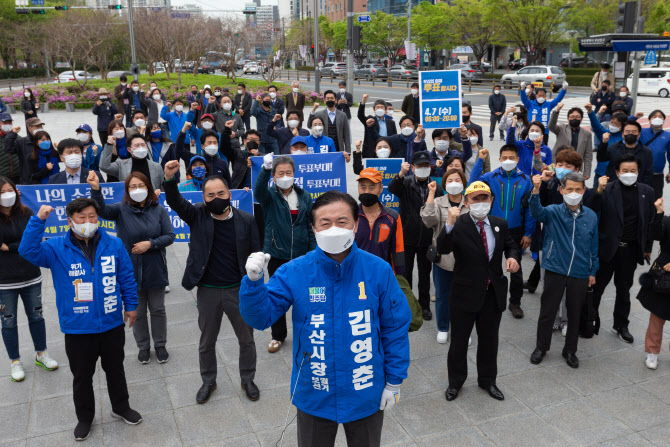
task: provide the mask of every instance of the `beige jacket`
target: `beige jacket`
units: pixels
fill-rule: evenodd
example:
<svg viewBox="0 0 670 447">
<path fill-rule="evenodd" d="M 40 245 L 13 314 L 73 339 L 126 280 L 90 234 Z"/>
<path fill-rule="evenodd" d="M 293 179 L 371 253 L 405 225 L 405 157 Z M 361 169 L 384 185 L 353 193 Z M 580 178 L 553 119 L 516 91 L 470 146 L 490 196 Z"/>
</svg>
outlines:
<svg viewBox="0 0 670 447">
<path fill-rule="evenodd" d="M 603 80 L 610 80 L 610 88 L 613 88 L 615 85 L 615 81 L 613 73 L 610 70 L 604 78 L 602 75 L 602 71 L 598 71 L 593 77 L 591 83 L 591 89 L 598 92 L 601 88 Z"/>
<path fill-rule="evenodd" d="M 433 245 L 436 246 L 437 242 L 437 238 L 447 221 L 448 215 L 448 209 L 452 207 L 446 194 L 435 199 L 434 203 L 425 203 L 420 210 L 420 215 L 424 224 L 433 230 Z M 440 261 L 437 265 L 441 268 L 448 271 L 453 271 L 455 261 L 453 253 L 446 255 L 442 253 Z M 467 213 L 469 209 L 464 207 L 464 201 L 462 200 L 459 206 L 461 213 Z"/>
</svg>

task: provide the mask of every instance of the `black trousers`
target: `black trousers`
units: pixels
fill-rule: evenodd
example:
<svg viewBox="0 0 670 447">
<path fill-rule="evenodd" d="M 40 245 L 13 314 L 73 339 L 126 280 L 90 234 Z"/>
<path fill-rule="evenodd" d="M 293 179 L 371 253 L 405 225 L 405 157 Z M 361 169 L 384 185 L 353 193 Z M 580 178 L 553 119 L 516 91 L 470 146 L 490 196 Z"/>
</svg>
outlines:
<svg viewBox="0 0 670 447">
<path fill-rule="evenodd" d="M 334 447 L 339 424 L 334 421 L 310 415 L 298 409 L 297 414 L 297 429 L 298 447 Z M 381 434 L 383 425 L 384 413 L 381 409 L 372 415 L 365 418 L 343 424 L 348 447 L 379 447 L 381 442 Z"/>
<path fill-rule="evenodd" d="M 109 136 L 108 131 L 98 131 L 99 137 L 101 142 L 100 144 L 104 149 L 105 144 L 107 144 L 108 134 Z"/>
<path fill-rule="evenodd" d="M 660 173 L 654 173 L 652 179 L 651 185 L 654 190 L 656 199 L 662 198 L 663 194 L 663 190 L 665 182 L 665 177 L 662 172 Z"/>
<path fill-rule="evenodd" d="M 271 331 L 272 339 L 283 343 L 288 335 L 287 330 L 286 316 L 284 313 L 271 327 Z M 278 268 L 290 261 L 275 258 L 271 258 L 268 265 L 268 272 L 269 276 L 272 276 Z"/>
<path fill-rule="evenodd" d="M 454 305 L 454 301 L 467 299 L 467 297 L 458 297 L 450 299 L 451 341 L 448 353 L 448 369 L 449 385 L 460 389 L 467 378 L 467 361 L 468 341 L 474 325 L 478 335 L 477 358 L 478 383 L 485 386 L 495 383 L 497 375 L 497 358 L 499 339 L 499 329 L 502 313 L 499 309 L 493 288 L 489 287 L 484 304 L 478 312 L 466 312 Z"/>
<path fill-rule="evenodd" d="M 588 287 L 588 279 L 575 278 L 546 270 L 544 278 L 544 284 L 537 330 L 537 348 L 543 351 L 549 351 L 550 347 L 555 317 L 561 303 L 563 295 L 566 290 L 566 306 L 568 314 L 568 326 L 564 349 L 565 352 L 576 353 L 579 335 L 579 322 Z"/>
<path fill-rule="evenodd" d="M 545 133 L 543 137 L 543 143 L 544 145 L 548 145 L 549 135 L 549 133 Z"/>
<path fill-rule="evenodd" d="M 494 137 L 494 133 L 497 122 L 498 123 L 501 121 L 502 115 L 496 115 L 493 113 L 491 113 L 490 120 L 490 135 L 489 135 L 491 139 Z M 504 138 L 504 131 L 503 131 L 499 129 L 501 139 L 502 138 Z"/>
<path fill-rule="evenodd" d="M 509 304 L 520 304 L 521 298 L 523 295 L 523 274 L 521 266 L 519 262 L 519 268 L 517 272 L 510 274 L 509 297 Z M 524 227 L 520 226 L 509 230 L 511 236 L 521 247 L 521 240 L 524 235 Z"/>
<path fill-rule="evenodd" d="M 596 284 L 594 285 L 593 306 L 596 316 L 598 322 L 599 318 L 598 310 L 602 295 L 606 287 L 614 275 L 614 282 L 616 290 L 616 295 L 613 316 L 613 327 L 618 329 L 628 327 L 629 322 L 628 318 L 631 306 L 630 299 L 630 289 L 634 283 L 634 275 L 637 264 L 637 244 L 633 242 L 624 247 L 619 247 L 613 259 L 609 262 L 600 261 L 599 269 L 596 275 Z"/>
<path fill-rule="evenodd" d="M 123 363 L 125 355 L 124 350 L 125 339 L 124 324 L 103 333 L 91 334 L 65 334 L 65 348 L 73 378 L 73 397 L 77 418 L 79 422 L 91 424 L 95 415 L 95 399 L 92 380 L 96 369 L 97 359 L 101 358 L 101 366 L 106 375 L 109 396 L 113 413 L 120 414 L 129 409 L 129 398 Z"/>
<path fill-rule="evenodd" d="M 423 309 L 430 309 L 430 276 L 432 268 L 432 264 L 426 257 L 428 246 L 417 246 L 405 245 L 405 276 L 411 289 L 413 286 L 413 280 L 414 258 L 417 257 L 418 277 L 418 287 L 419 295 L 418 299 L 419 303 Z"/>
</svg>

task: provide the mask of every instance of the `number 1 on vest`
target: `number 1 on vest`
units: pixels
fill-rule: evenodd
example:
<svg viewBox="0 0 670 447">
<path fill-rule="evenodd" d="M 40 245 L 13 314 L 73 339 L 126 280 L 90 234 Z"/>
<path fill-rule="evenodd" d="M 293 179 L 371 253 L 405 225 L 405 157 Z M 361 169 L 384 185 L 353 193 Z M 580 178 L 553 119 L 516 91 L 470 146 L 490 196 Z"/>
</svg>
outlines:
<svg viewBox="0 0 670 447">
<path fill-rule="evenodd" d="M 358 283 L 359 291 L 359 300 L 366 300 L 367 298 L 366 294 L 365 293 L 365 286 L 364 282 L 360 282 Z"/>
</svg>

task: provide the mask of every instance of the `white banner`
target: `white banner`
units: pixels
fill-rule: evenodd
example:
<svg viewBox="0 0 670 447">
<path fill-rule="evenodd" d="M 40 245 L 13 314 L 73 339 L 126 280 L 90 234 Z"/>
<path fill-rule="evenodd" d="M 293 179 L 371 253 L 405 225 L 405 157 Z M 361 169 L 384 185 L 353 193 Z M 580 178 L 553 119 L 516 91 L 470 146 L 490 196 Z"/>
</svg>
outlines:
<svg viewBox="0 0 670 447">
<path fill-rule="evenodd" d="M 307 51 L 307 45 L 299 45 L 299 49 L 300 55 L 302 59 L 305 59 Z"/>
<path fill-rule="evenodd" d="M 405 49 L 407 61 L 408 60 L 416 58 L 416 47 L 415 43 L 406 40 L 404 43 L 405 43 Z"/>
</svg>

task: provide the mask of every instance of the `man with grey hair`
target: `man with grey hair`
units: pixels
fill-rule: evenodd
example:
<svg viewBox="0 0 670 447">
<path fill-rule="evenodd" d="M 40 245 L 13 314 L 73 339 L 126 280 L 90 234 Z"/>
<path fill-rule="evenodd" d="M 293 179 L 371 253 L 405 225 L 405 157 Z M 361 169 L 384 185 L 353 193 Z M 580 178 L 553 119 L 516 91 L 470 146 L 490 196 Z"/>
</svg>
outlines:
<svg viewBox="0 0 670 447">
<path fill-rule="evenodd" d="M 263 209 L 265 225 L 265 234 L 263 244 L 263 252 L 271 256 L 268 266 L 268 272 L 271 277 L 277 269 L 293 259 L 304 255 L 316 248 L 316 241 L 310 220 L 312 205 L 311 194 L 294 183 L 295 166 L 294 159 L 290 156 L 278 156 L 273 158 L 273 154 L 264 155 L 263 167 L 258 175 L 253 189 L 254 197 Z M 279 350 L 287 335 L 286 316 L 282 315 L 272 326 L 272 338 L 267 350 L 272 353 Z M 274 184 L 269 186 L 271 176 Z M 304 139 L 304 137 L 294 137 L 294 139 Z"/>
<path fill-rule="evenodd" d="M 565 290 L 568 321 L 566 339 L 562 354 L 570 368 L 577 368 L 579 363 L 576 353 L 579 335 L 579 319 L 588 288 L 595 284 L 595 277 L 599 266 L 598 257 L 598 219 L 596 213 L 587 207 L 582 206 L 582 199 L 586 190 L 584 177 L 581 173 L 571 172 L 563 176 L 559 190 L 563 197 L 565 203 L 542 207 L 539 196 L 543 175 L 533 175 L 533 188 L 530 200 L 530 213 L 536 221 L 544 224 L 545 230 L 542 265 L 545 269 L 544 285 L 538 322 L 536 348 L 531 355 L 530 360 L 532 364 L 539 364 L 549 349 L 551 344 L 553 322 Z"/>
<path fill-rule="evenodd" d="M 292 91 L 285 96 L 284 101 L 286 109 L 287 117 L 288 120 L 288 114 L 293 111 L 297 111 L 299 114 L 301 123 L 304 120 L 303 109 L 305 106 L 305 95 L 300 92 L 300 86 L 298 81 L 294 81 L 292 84 Z"/>
</svg>

